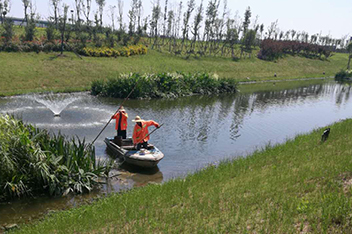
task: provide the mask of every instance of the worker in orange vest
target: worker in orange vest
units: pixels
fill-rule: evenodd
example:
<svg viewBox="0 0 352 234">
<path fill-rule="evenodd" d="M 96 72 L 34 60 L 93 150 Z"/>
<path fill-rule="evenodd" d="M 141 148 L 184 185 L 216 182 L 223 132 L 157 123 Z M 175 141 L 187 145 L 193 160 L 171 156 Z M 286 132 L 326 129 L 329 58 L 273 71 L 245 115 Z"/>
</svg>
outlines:
<svg viewBox="0 0 352 234">
<path fill-rule="evenodd" d="M 123 138 L 121 139 L 126 139 L 127 121 L 128 115 L 123 107 L 122 106 L 118 109 L 120 110 L 113 116 L 112 115 L 112 119 L 116 119 L 116 123 L 115 128 L 117 131 L 117 136 L 121 136 Z"/>
<path fill-rule="evenodd" d="M 148 129 L 149 126 L 153 125 L 158 128 L 161 126 L 156 122 L 152 120 L 146 121 L 142 119 L 141 118 L 140 116 L 136 116 L 134 120 L 131 121 L 136 123 L 136 124 L 134 128 L 133 135 L 133 143 L 136 149 L 138 150 L 142 147 L 146 149 L 148 145 L 148 141 L 150 138 L 151 137 L 147 136 L 149 134 Z"/>
</svg>

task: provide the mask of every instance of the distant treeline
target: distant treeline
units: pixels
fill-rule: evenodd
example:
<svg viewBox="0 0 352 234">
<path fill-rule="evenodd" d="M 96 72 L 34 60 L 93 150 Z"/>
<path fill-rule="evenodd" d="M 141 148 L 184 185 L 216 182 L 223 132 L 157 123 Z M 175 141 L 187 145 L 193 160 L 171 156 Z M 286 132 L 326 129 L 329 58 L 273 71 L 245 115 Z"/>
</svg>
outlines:
<svg viewBox="0 0 352 234">
<path fill-rule="evenodd" d="M 153 2 L 151 14 L 143 17 L 143 5 L 141 0 L 132 0 L 130 9 L 127 13 L 128 23 L 123 22 L 124 14 L 122 0 L 117 0 L 117 6 L 111 5 L 107 7 L 105 0 L 95 0 L 98 7 L 97 12 L 92 12 L 92 0 L 75 0 L 74 8 L 70 9 L 63 0 L 50 0 L 53 15 L 49 17 L 46 33 L 47 41 L 53 36 L 53 29 L 61 32 L 57 39 L 62 40 L 62 50 L 64 50 L 64 44 L 70 40 L 80 41 L 84 47 L 88 40 L 91 46 L 100 47 L 107 46 L 111 48 L 119 45 L 126 46 L 143 42 L 152 49 L 168 52 L 175 55 L 190 56 L 214 56 L 231 57 L 235 59 L 251 57 L 253 52 L 261 45 L 263 40 L 293 41 L 322 46 L 330 49 L 338 47 L 344 48 L 348 44 L 347 36 L 337 39 L 317 34 L 310 35 L 303 31 L 292 30 L 284 31 L 280 30 L 277 21 L 266 27 L 258 21 L 258 16 L 253 21 L 250 6 L 246 10 L 242 19 L 238 14 L 232 17 L 226 0 L 209 0 L 206 5 L 203 1 L 197 6 L 194 0 L 188 0 L 186 4 L 180 0 L 176 6 L 170 7 L 169 0 L 165 0 L 162 5 L 159 0 Z M 35 24 L 38 20 L 32 0 L 22 0 L 24 13 L 25 33 L 22 40 L 31 41 L 35 39 Z M 11 21 L 6 20 L 10 7 L 10 0 L 0 0 L 0 13 L 3 30 L 2 34 L 4 43 L 9 43 L 13 36 L 11 29 Z M 107 14 L 112 22 L 103 22 L 103 14 Z M 147 40 L 140 40 L 147 37 Z"/>
</svg>

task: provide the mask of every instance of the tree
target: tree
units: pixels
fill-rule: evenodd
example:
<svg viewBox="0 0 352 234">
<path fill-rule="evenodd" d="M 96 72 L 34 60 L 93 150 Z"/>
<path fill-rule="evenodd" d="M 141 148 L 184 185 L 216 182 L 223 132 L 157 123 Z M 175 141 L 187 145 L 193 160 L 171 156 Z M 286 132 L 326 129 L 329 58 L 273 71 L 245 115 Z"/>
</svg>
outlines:
<svg viewBox="0 0 352 234">
<path fill-rule="evenodd" d="M 142 29 L 141 25 L 142 9 L 142 1 L 140 0 L 138 0 L 136 6 L 135 15 L 136 13 L 137 27 L 137 31 L 139 35 L 141 35 L 143 30 Z"/>
<path fill-rule="evenodd" d="M 168 0 L 165 0 L 164 15 L 163 31 L 163 35 L 165 38 L 166 34 L 166 29 L 167 21 L 166 23 L 167 19 L 167 15 L 168 11 L 167 13 L 168 5 Z"/>
<path fill-rule="evenodd" d="M 350 68 L 350 64 L 352 57 L 352 42 L 350 42 L 347 47 L 347 50 L 349 54 L 349 58 L 347 66 L 347 70 L 351 69 Z"/>
<path fill-rule="evenodd" d="M 243 39 L 243 51 L 244 51 L 249 54 L 249 58 L 252 52 L 252 47 L 255 43 L 256 33 L 256 31 L 252 29 L 249 29 Z"/>
<path fill-rule="evenodd" d="M 235 20 L 229 19 L 228 18 L 227 25 L 226 42 L 227 43 L 230 45 L 231 51 L 231 56 L 234 60 L 235 57 L 234 48 L 235 43 L 238 41 L 239 37 L 238 32 L 235 25 L 234 26 Z"/>
<path fill-rule="evenodd" d="M 52 6 L 53 4 L 54 16 L 54 20 L 56 28 L 58 28 L 58 7 L 61 0 L 51 0 Z"/>
<path fill-rule="evenodd" d="M 63 6 L 64 11 L 63 12 L 63 16 L 62 14 L 59 18 L 59 30 L 61 34 L 61 55 L 63 54 L 64 46 L 65 32 L 66 30 L 67 16 L 69 6 L 65 4 Z"/>
<path fill-rule="evenodd" d="M 246 34 L 249 26 L 250 24 L 251 12 L 250 7 L 248 7 L 245 12 L 244 20 L 243 25 L 243 36 L 244 38 Z"/>
<path fill-rule="evenodd" d="M 84 0 L 75 0 L 76 13 L 77 17 L 77 22 L 79 26 L 81 22 L 80 15 L 81 11 L 83 2 L 82 1 Z M 73 22 L 73 19 L 72 20 Z"/>
<path fill-rule="evenodd" d="M 154 48 L 157 42 L 158 32 L 158 23 L 160 18 L 161 12 L 160 1 L 158 0 L 157 1 L 154 5 L 152 11 L 152 18 L 150 23 L 151 29 L 151 37 L 153 37 L 154 35 L 155 39 L 154 42 L 152 46 L 152 50 Z"/>
<path fill-rule="evenodd" d="M 197 13 L 194 19 L 193 30 L 191 31 L 193 35 L 193 40 L 191 46 L 191 50 L 192 50 L 194 45 L 195 45 L 197 38 L 198 40 L 199 34 L 200 25 L 203 19 L 203 1 L 201 1 L 201 3 L 199 7 L 198 8 Z"/>
<path fill-rule="evenodd" d="M 2 3 L 1 0 L 0 1 L 0 12 L 1 22 L 4 23 L 5 18 L 6 20 L 6 15 L 10 12 L 11 4 L 10 5 L 10 0 L 4 0 Z"/>
<path fill-rule="evenodd" d="M 123 30 L 123 2 L 122 0 L 118 0 L 118 7 L 119 17 L 118 15 L 119 29 L 121 33 Z"/>
<path fill-rule="evenodd" d="M 13 27 L 13 21 L 9 19 L 5 19 L 7 18 L 3 19 L 3 25 L 2 25 L 4 30 L 2 34 L 2 35 L 5 39 L 6 44 L 7 43 L 11 41 L 14 34 Z"/>
<path fill-rule="evenodd" d="M 273 39 L 271 38 L 274 34 L 275 37 L 275 34 L 277 31 L 278 20 L 274 21 L 276 22 L 272 22 L 268 28 L 267 37 L 269 39 Z"/>
<path fill-rule="evenodd" d="M 249 25 L 250 25 L 250 21 L 251 13 L 250 7 L 248 7 L 245 12 L 245 14 L 243 24 L 242 44 L 241 45 L 241 58 L 243 54 L 243 52 L 252 51 L 248 48 L 252 48 L 251 47 L 252 38 L 253 42 L 255 38 L 253 39 L 252 36 L 253 36 L 253 32 L 247 33 Z M 255 33 L 254 34 L 255 36 Z"/>
<path fill-rule="evenodd" d="M 115 29 L 115 22 L 114 24 L 115 20 L 115 12 L 116 6 L 114 6 L 110 5 L 109 8 L 111 16 L 112 24 L 112 31 L 116 30 Z"/>
<path fill-rule="evenodd" d="M 131 5 L 131 9 L 128 13 L 129 23 L 128 31 L 129 35 L 133 35 L 133 34 L 135 31 L 136 19 L 136 15 L 139 2 L 138 0 L 132 0 Z"/>
<path fill-rule="evenodd" d="M 31 2 L 30 7 L 31 10 L 29 19 L 27 19 L 27 23 L 25 29 L 25 40 L 28 41 L 33 41 L 34 36 L 36 31 L 36 25 L 35 14 L 32 3 Z"/>
<path fill-rule="evenodd" d="M 96 0 L 96 2 L 99 8 L 99 13 L 100 17 L 99 22 L 100 20 L 100 27 L 102 27 L 102 20 L 104 7 L 106 3 L 105 0 Z"/>
<path fill-rule="evenodd" d="M 183 26 L 182 33 L 182 39 L 181 52 L 182 52 L 184 45 L 185 40 L 188 33 L 189 27 L 189 20 L 193 11 L 195 7 L 195 1 L 193 0 L 189 0 L 187 5 L 188 5 L 187 11 L 184 14 Z"/>
<path fill-rule="evenodd" d="M 28 24 L 28 17 L 27 10 L 29 6 L 30 2 L 29 0 L 22 0 L 22 1 L 24 8 L 24 14 L 26 23 Z"/>
<path fill-rule="evenodd" d="M 167 27 L 166 36 L 169 37 L 171 37 L 173 31 L 174 23 L 173 25 L 175 14 L 174 16 L 174 12 L 175 11 L 171 10 L 168 12 Z"/>
<path fill-rule="evenodd" d="M 175 14 L 174 16 L 174 12 L 175 11 L 171 10 L 168 12 L 167 29 L 166 36 L 169 37 L 169 52 L 171 52 L 172 42 L 173 28 L 175 27 L 174 22 Z"/>
<path fill-rule="evenodd" d="M 208 4 L 206 12 L 206 16 L 204 32 L 203 39 L 205 45 L 203 48 L 203 54 L 204 52 L 205 54 L 209 44 L 209 54 L 213 53 L 212 52 L 212 41 L 216 40 L 215 34 L 216 28 L 216 24 L 220 2 L 220 0 L 210 0 Z"/>
<path fill-rule="evenodd" d="M 82 5 L 83 13 L 86 18 L 86 23 L 89 27 L 90 21 L 89 23 L 89 18 L 91 7 L 91 0 L 85 0 L 87 1 L 82 0 Z"/>
</svg>

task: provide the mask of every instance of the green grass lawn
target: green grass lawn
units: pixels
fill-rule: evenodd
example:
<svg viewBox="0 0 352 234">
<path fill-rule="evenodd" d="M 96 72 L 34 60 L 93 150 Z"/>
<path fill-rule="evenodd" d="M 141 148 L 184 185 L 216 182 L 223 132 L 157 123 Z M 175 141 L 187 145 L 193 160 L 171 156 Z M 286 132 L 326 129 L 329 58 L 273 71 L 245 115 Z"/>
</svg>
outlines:
<svg viewBox="0 0 352 234">
<path fill-rule="evenodd" d="M 114 194 L 93 204 L 55 214 L 38 223 L 23 227 L 16 233 L 176 233 L 351 233 L 352 229 L 352 120 L 346 120 L 332 125 L 329 139 L 323 145 L 320 140 L 323 129 L 316 130 L 309 134 L 298 136 L 284 144 L 272 147 L 268 146 L 264 150 L 247 157 L 221 163 L 217 166 L 211 166 L 184 178 L 175 179 L 160 185 L 150 185 L 118 194 Z"/>
<path fill-rule="evenodd" d="M 76 91 L 89 90 L 92 80 L 114 77 L 119 73 L 140 72 L 140 73 L 181 71 L 186 72 L 207 72 L 216 73 L 221 77 L 228 77 L 236 79 L 240 81 L 247 81 L 246 77 L 250 77 L 250 80 L 262 80 L 322 77 L 325 70 L 325 76 L 332 76 L 338 71 L 346 66 L 347 62 L 347 54 L 336 54 L 327 61 L 323 61 L 289 56 L 276 62 L 263 61 L 256 58 L 242 60 L 238 62 L 233 61 L 229 58 L 209 57 L 199 58 L 201 59 L 191 58 L 188 60 L 165 53 L 161 53 L 151 50 L 149 50 L 147 55 L 139 56 L 112 58 L 98 58 L 84 57 L 81 59 L 72 53 L 65 53 L 65 57 L 61 57 L 55 58 L 55 53 L 46 54 L 42 53 L 38 54 L 34 53 L 8 53 L 4 52 L 0 53 L 0 95 L 8 95 L 32 92 L 55 91 Z M 275 72 L 278 77 L 274 77 Z"/>
</svg>

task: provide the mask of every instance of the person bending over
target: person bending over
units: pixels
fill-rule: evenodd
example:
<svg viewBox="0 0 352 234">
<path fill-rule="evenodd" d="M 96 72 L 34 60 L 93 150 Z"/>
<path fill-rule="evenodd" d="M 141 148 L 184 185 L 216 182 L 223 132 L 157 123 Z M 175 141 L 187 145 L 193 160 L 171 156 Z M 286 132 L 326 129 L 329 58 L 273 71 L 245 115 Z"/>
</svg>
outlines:
<svg viewBox="0 0 352 234">
<path fill-rule="evenodd" d="M 152 125 L 153 125 L 158 128 L 161 126 L 156 122 L 152 120 L 146 121 L 142 119 L 141 118 L 140 116 L 136 116 L 134 120 L 131 121 L 136 123 L 136 124 L 134 128 L 133 135 L 133 143 L 136 149 L 138 150 L 142 147 L 147 149 L 149 138 L 150 140 L 150 136 L 148 136 L 149 132 L 148 131 L 148 127 Z"/>
</svg>

